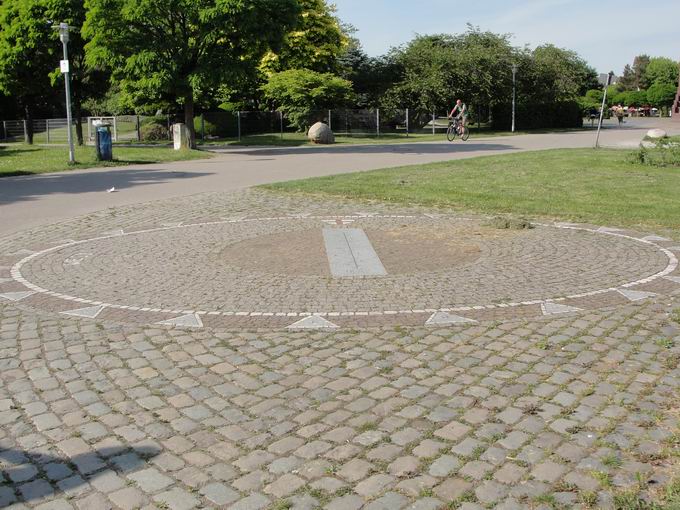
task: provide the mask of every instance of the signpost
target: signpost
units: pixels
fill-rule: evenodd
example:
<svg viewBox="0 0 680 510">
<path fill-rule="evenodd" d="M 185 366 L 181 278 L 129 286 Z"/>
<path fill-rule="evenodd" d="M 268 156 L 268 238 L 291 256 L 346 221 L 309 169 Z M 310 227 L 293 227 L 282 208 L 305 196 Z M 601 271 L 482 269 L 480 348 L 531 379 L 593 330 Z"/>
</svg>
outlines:
<svg viewBox="0 0 680 510">
<path fill-rule="evenodd" d="M 610 71 L 608 75 L 607 82 L 604 88 L 604 91 L 602 104 L 598 124 L 597 135 L 596 137 L 595 148 L 599 148 L 599 140 L 601 128 L 603 120 L 604 113 L 604 109 L 606 105 L 606 100 L 607 96 L 608 88 L 611 83 L 614 73 Z"/>
<path fill-rule="evenodd" d="M 74 147 L 72 133 L 71 99 L 70 84 L 70 69 L 68 57 L 69 27 L 67 23 L 60 23 L 59 28 L 60 39 L 63 45 L 63 60 L 60 61 L 60 70 L 64 76 L 65 82 L 66 105 L 67 113 L 67 134 L 69 146 L 69 163 L 74 165 L 75 161 Z"/>
<path fill-rule="evenodd" d="M 511 132 L 515 132 L 516 107 L 516 76 L 518 68 L 517 64 L 513 64 L 512 67 L 513 84 L 512 103 L 512 119 Z"/>
</svg>

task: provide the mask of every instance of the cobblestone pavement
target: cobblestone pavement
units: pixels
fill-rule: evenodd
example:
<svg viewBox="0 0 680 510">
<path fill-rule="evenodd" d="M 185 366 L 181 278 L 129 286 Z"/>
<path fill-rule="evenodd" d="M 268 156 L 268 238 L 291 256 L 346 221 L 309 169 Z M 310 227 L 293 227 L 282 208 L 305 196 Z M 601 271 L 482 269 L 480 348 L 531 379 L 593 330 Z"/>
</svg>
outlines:
<svg viewBox="0 0 680 510">
<path fill-rule="evenodd" d="M 621 502 L 642 499 L 662 500 L 665 488 L 677 473 L 680 336 L 678 292 L 674 271 L 652 281 L 628 288 L 650 293 L 613 301 L 598 293 L 568 313 L 539 313 L 477 316 L 475 322 L 425 326 L 423 320 L 378 326 L 360 323 L 329 331 L 295 331 L 249 318 L 242 327 L 170 327 L 134 320 L 133 315 L 97 315 L 95 319 L 65 315 L 44 301 L 0 300 L 0 507 L 55 509 L 144 508 L 327 509 L 550 508 L 621 508 Z M 240 196 L 216 194 L 101 213 L 1 240 L 0 293 L 22 292 L 9 269 L 21 259 L 69 239 L 89 239 L 110 230 L 138 231 L 181 222 L 204 222 L 244 216 L 256 218 L 327 214 L 328 207 L 370 229 L 370 220 L 350 203 L 319 204 L 249 192 Z M 591 269 L 594 287 L 558 266 L 553 281 L 545 274 L 545 283 L 581 291 L 647 277 L 667 267 L 671 241 L 661 241 L 646 233 L 644 242 L 567 229 L 551 243 L 582 242 L 622 253 L 619 266 L 594 251 L 606 270 Z M 65 282 L 69 265 L 63 258 L 43 267 L 40 283 Z M 533 245 L 560 230 L 541 227 L 529 232 L 505 233 L 487 242 L 536 238 Z M 372 214 L 417 216 L 416 225 L 437 225 L 438 218 L 422 219 L 423 210 L 400 211 L 376 205 Z M 468 268 L 485 260 L 482 243 L 478 254 L 465 260 Z M 133 260 L 145 243 L 125 247 Z M 120 279 L 134 285 L 138 274 L 119 274 Z M 91 268 L 109 277 L 105 263 Z M 279 273 L 295 272 L 294 260 Z M 399 274 L 411 272 L 405 260 Z M 290 324 L 291 318 L 282 316 L 280 326 Z"/>
</svg>

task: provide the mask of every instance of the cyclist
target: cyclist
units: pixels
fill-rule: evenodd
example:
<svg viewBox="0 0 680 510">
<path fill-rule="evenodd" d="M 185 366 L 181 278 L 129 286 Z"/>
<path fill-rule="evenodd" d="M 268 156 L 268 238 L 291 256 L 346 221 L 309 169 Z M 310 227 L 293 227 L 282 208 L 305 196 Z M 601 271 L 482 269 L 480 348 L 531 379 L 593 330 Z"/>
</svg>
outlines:
<svg viewBox="0 0 680 510">
<path fill-rule="evenodd" d="M 461 99 L 457 99 L 455 106 L 452 109 L 448 117 L 449 119 L 453 119 L 455 114 L 455 118 L 458 122 L 458 129 L 465 126 L 467 121 L 468 113 L 467 107 L 465 103 L 463 103 Z"/>
</svg>

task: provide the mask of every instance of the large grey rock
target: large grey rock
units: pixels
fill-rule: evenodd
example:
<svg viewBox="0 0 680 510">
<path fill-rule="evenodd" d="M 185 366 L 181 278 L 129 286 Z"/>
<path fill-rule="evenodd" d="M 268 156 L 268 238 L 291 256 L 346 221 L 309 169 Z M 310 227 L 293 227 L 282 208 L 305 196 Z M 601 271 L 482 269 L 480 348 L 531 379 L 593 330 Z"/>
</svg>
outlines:
<svg viewBox="0 0 680 510">
<path fill-rule="evenodd" d="M 648 138 L 657 139 L 661 139 L 666 137 L 667 135 L 666 131 L 665 131 L 661 129 L 651 129 L 647 132 L 647 136 Z"/>
<path fill-rule="evenodd" d="M 330 128 L 326 123 L 318 122 L 309 129 L 308 134 L 308 139 L 314 143 L 323 144 L 333 144 L 335 141 L 334 135 Z"/>
</svg>

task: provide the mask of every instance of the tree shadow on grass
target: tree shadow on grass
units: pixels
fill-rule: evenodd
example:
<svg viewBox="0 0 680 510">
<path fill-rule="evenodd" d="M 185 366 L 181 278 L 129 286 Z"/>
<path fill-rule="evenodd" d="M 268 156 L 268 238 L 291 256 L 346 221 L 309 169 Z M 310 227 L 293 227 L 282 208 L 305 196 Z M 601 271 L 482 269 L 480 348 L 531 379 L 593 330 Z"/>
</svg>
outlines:
<svg viewBox="0 0 680 510">
<path fill-rule="evenodd" d="M 150 460 L 162 452 L 154 446 L 132 448 L 121 446 L 91 450 L 68 457 L 60 457 L 47 453 L 25 451 L 11 448 L 0 450 L 0 470 L 7 483 L 0 487 L 0 507 L 19 501 L 30 502 L 64 493 L 77 492 L 80 487 L 87 484 L 92 480 L 107 475 L 124 475 L 145 468 Z M 75 447 L 87 448 L 86 443 L 74 438 Z"/>
</svg>

